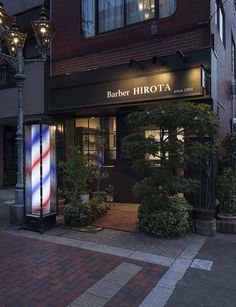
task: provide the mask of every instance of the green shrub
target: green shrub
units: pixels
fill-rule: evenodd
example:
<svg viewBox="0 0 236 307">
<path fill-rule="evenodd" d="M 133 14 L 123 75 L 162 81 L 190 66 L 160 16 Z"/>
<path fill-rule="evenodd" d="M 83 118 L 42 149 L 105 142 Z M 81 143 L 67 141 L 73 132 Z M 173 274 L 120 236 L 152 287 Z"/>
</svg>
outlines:
<svg viewBox="0 0 236 307">
<path fill-rule="evenodd" d="M 153 204 L 142 202 L 139 209 L 138 214 L 138 222 L 140 229 L 145 233 L 157 237 L 178 237 L 184 235 L 190 229 L 191 223 L 191 214 L 192 208 L 189 204 L 184 198 L 175 196 L 176 197 L 171 197 L 156 199 Z"/>
<path fill-rule="evenodd" d="M 236 215 L 236 175 L 234 169 L 229 167 L 224 169 L 223 168 L 222 174 L 219 176 L 217 186 L 217 195 L 219 202 L 219 210 L 221 214 L 230 215 Z"/>
<path fill-rule="evenodd" d="M 65 207 L 64 212 L 64 220 L 66 225 L 68 225 L 78 227 L 85 226 L 91 223 L 92 221 L 92 215 L 91 210 L 89 205 L 87 204 L 77 203 L 79 204 L 70 204 Z"/>
<path fill-rule="evenodd" d="M 190 222 L 190 207 L 185 199 L 173 196 L 175 195 L 194 192 L 198 192 L 201 197 L 204 196 L 206 200 L 206 209 L 212 208 L 214 196 L 212 187 L 214 183 L 214 178 L 212 178 L 214 157 L 217 147 L 217 142 L 215 142 L 215 136 L 218 130 L 219 124 L 217 116 L 208 105 L 202 104 L 196 104 L 181 101 L 182 102 L 160 106 L 155 109 L 132 113 L 127 116 L 127 123 L 132 133 L 124 138 L 123 143 L 124 150 L 129 158 L 133 159 L 133 167 L 138 172 L 140 179 L 136 184 L 134 188 L 134 192 L 141 200 L 141 205 L 138 216 L 140 229 L 144 232 L 151 235 L 165 237 L 173 237 L 180 236 L 189 230 Z M 188 170 L 190 164 L 200 168 L 200 172 L 204 172 L 204 178 L 207 178 L 205 190 L 201 191 L 200 188 L 205 183 L 203 179 L 200 185 L 200 179 L 188 176 Z M 148 137 L 144 130 L 156 130 L 156 133 L 151 133 Z"/>
<path fill-rule="evenodd" d="M 58 166 L 62 176 L 63 180 L 63 188 L 62 192 L 68 203 L 73 204 L 76 206 L 79 201 L 80 203 L 81 194 L 87 194 L 89 189 L 88 188 L 88 184 L 90 179 L 91 173 L 91 168 L 86 165 L 86 159 L 81 151 L 79 146 L 68 146 L 67 158 L 65 162 L 59 162 Z"/>
<path fill-rule="evenodd" d="M 105 215 L 108 209 L 108 207 L 106 203 L 102 202 L 101 198 L 96 197 L 91 199 L 88 204 L 89 205 L 93 220 L 97 220 L 96 219 Z"/>
<path fill-rule="evenodd" d="M 105 215 L 109 207 L 105 204 L 107 203 L 102 202 L 100 198 L 94 198 L 89 201 L 89 203 L 85 203 L 71 204 L 66 206 L 64 210 L 64 220 L 66 225 L 68 225 L 76 227 L 81 227 L 89 225 L 91 223 L 96 220 L 96 219 Z"/>
</svg>

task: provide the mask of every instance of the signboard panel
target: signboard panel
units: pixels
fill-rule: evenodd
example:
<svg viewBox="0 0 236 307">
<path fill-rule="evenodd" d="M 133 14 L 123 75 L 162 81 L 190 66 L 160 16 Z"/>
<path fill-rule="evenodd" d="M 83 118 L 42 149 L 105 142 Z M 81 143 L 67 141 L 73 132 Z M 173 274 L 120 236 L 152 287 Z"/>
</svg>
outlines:
<svg viewBox="0 0 236 307">
<path fill-rule="evenodd" d="M 68 88 L 55 89 L 51 91 L 51 99 L 50 110 L 61 110 L 95 106 L 102 105 L 118 105 L 127 103 L 159 100 L 176 98 L 201 96 L 203 95 L 202 78 L 202 69 L 200 67 L 189 69 L 142 76 L 134 78 L 107 81 L 105 82 L 85 84 Z"/>
</svg>

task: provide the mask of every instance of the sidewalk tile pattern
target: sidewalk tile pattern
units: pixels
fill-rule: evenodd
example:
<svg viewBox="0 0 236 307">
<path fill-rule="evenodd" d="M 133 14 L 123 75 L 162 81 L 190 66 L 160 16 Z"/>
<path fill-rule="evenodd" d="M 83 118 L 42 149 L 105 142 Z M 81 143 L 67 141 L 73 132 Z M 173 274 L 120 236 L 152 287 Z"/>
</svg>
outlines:
<svg viewBox="0 0 236 307">
<path fill-rule="evenodd" d="M 131 280 L 127 283 L 108 301 L 106 306 L 117 306 L 118 300 L 120 306 L 125 306 L 129 297 L 129 306 L 138 306 L 164 274 L 168 268 L 166 267 L 128 259 L 123 257 L 115 256 L 99 252 L 90 251 L 74 247 L 2 233 L 0 233 L 0 307 L 23 306 L 38 306 L 42 307 L 59 306 L 67 306 L 77 299 L 90 288 L 106 276 L 112 271 L 124 262 L 133 264 L 140 267 L 140 269 Z"/>
</svg>

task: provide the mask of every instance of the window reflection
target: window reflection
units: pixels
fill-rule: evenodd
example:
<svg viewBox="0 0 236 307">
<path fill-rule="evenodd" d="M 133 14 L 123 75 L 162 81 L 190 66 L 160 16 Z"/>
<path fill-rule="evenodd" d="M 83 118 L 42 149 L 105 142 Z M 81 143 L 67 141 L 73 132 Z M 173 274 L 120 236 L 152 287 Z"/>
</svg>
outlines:
<svg viewBox="0 0 236 307">
<path fill-rule="evenodd" d="M 114 165 L 116 158 L 116 117 L 91 117 L 87 118 L 76 118 L 76 143 L 81 146 L 81 150 L 87 159 L 89 165 L 95 164 L 95 160 L 98 153 L 102 156 L 103 161 L 103 165 Z"/>
<path fill-rule="evenodd" d="M 156 16 L 160 19 L 167 17 L 171 15 L 175 12 L 177 4 L 177 0 L 159 0 L 159 5 L 157 8 L 155 4 L 157 2 L 154 0 L 81 0 L 81 26 L 84 37 L 88 38 L 96 35 L 97 34 L 112 30 L 121 28 L 125 26 L 152 19 Z"/>
</svg>

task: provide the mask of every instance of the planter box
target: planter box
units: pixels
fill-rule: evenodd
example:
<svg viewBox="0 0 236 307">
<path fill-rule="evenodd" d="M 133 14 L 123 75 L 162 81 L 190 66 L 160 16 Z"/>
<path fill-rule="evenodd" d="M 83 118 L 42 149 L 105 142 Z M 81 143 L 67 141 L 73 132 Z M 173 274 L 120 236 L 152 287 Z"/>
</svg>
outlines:
<svg viewBox="0 0 236 307">
<path fill-rule="evenodd" d="M 231 223 L 232 222 L 236 223 L 236 218 L 235 214 L 234 216 L 227 215 L 217 214 L 217 216 L 220 221 L 229 222 Z"/>
<path fill-rule="evenodd" d="M 211 210 L 201 209 L 202 208 L 197 208 L 193 210 L 193 219 L 207 221 L 212 221 L 214 219 L 215 215 L 215 211 Z"/>
<path fill-rule="evenodd" d="M 88 203 L 90 198 L 90 195 L 88 194 L 82 194 L 84 195 L 80 195 L 81 202 L 84 204 L 84 203 Z"/>
<path fill-rule="evenodd" d="M 228 222 L 217 220 L 216 222 L 217 228 L 217 232 L 222 233 L 232 234 L 236 234 L 236 222 Z"/>
<path fill-rule="evenodd" d="M 106 197 L 106 202 L 113 202 L 114 197 L 110 195 L 106 195 L 105 199 Z"/>
<path fill-rule="evenodd" d="M 194 219 L 194 224 L 195 232 L 200 235 L 209 236 L 214 236 L 216 233 L 216 220 L 214 219 L 210 221 L 204 220 L 202 220 Z"/>
<path fill-rule="evenodd" d="M 98 192 L 92 192 L 92 197 L 94 197 L 95 199 L 95 197 L 99 198 L 103 201 L 105 201 L 106 197 L 106 192 L 102 191 Z"/>
<path fill-rule="evenodd" d="M 232 234 L 236 234 L 236 216 L 227 216 L 219 214 L 217 216 L 219 220 L 217 220 L 217 232 L 224 233 Z"/>
</svg>

